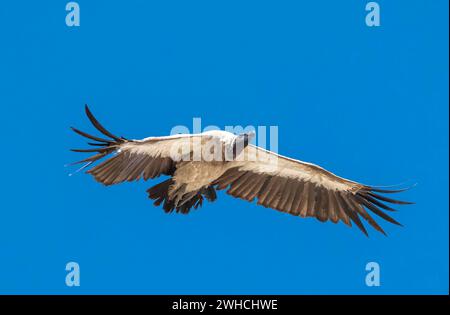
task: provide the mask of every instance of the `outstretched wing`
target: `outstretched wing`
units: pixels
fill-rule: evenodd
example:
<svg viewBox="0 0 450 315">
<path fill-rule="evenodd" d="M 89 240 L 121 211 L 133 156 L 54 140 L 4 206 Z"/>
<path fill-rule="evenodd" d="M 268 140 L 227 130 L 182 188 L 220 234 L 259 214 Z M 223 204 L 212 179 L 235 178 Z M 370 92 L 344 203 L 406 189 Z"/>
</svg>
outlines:
<svg viewBox="0 0 450 315">
<path fill-rule="evenodd" d="M 87 171 L 87 173 L 91 174 L 97 181 L 107 185 L 117 184 L 126 181 L 133 181 L 142 178 L 145 180 L 163 175 L 172 175 L 176 167 L 177 160 L 173 158 L 173 149 L 192 148 L 192 142 L 194 137 L 199 137 L 196 135 L 179 135 L 163 137 L 153 137 L 140 140 L 130 140 L 122 137 L 118 137 L 106 130 L 96 119 L 92 114 L 86 104 L 85 109 L 88 118 L 97 130 L 107 137 L 106 139 L 89 134 L 72 127 L 76 133 L 96 142 L 87 142 L 95 148 L 89 149 L 72 149 L 72 151 L 79 152 L 95 153 L 94 155 L 72 164 L 86 163 L 82 168 L 86 168 L 105 157 L 110 157 Z"/>
<path fill-rule="evenodd" d="M 219 178 L 214 183 L 218 190 L 228 188 L 227 193 L 235 197 L 250 201 L 257 199 L 257 204 L 302 217 L 314 217 L 323 222 L 329 220 L 335 223 L 342 221 L 350 227 L 353 221 L 363 233 L 368 234 L 360 218 L 361 217 L 377 230 L 386 234 L 369 213 L 368 210 L 380 217 L 392 223 L 401 225 L 382 210 L 395 211 L 383 202 L 398 204 L 409 204 L 409 202 L 399 201 L 379 195 L 378 193 L 395 193 L 403 190 L 384 190 L 357 183 L 337 176 L 316 165 L 288 158 L 249 144 L 244 152 L 241 161 L 233 161 L 230 168 Z"/>
</svg>

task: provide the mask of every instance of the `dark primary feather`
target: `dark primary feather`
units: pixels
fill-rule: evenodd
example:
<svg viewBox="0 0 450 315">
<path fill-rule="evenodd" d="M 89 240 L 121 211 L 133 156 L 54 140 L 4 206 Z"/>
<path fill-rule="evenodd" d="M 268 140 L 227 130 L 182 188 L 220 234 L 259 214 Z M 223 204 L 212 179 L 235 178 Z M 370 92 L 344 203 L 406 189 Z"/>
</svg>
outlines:
<svg viewBox="0 0 450 315">
<path fill-rule="evenodd" d="M 412 187 L 409 187 L 401 189 L 394 190 L 384 189 L 380 189 L 373 187 L 371 187 L 371 191 L 383 193 L 394 193 L 403 192 L 408 190 Z"/>
<path fill-rule="evenodd" d="M 357 194 L 365 199 L 370 202 L 377 206 L 389 211 L 396 211 L 396 210 L 386 205 L 374 198 L 369 195 L 368 193 L 364 192 L 358 192 Z"/>
<path fill-rule="evenodd" d="M 118 137 L 114 135 L 104 128 L 97 120 L 93 115 L 89 109 L 87 105 L 85 105 L 85 111 L 89 119 L 96 128 L 105 135 L 113 139 L 117 142 L 121 143 L 124 139 Z"/>
<path fill-rule="evenodd" d="M 405 204 L 403 205 L 410 204 L 414 204 L 411 202 L 409 202 L 397 200 L 393 199 L 378 195 L 378 194 L 373 193 L 370 191 L 366 192 L 371 196 L 380 200 L 391 203 L 396 204 Z"/>
<path fill-rule="evenodd" d="M 104 152 L 108 150 L 108 148 L 100 148 L 98 149 L 71 149 L 71 151 L 76 152 Z"/>
<path fill-rule="evenodd" d="M 78 134 L 85 137 L 96 141 L 103 142 L 105 143 L 87 143 L 91 145 L 96 145 L 103 146 L 112 143 L 112 141 L 97 137 L 86 133 L 73 127 L 71 127 L 72 130 Z"/>
</svg>

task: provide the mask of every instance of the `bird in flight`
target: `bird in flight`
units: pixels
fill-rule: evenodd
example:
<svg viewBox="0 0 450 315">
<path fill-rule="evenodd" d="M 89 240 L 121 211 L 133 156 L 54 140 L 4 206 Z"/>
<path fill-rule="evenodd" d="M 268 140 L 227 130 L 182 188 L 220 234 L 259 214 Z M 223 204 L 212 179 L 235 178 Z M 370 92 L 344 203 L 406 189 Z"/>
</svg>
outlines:
<svg viewBox="0 0 450 315">
<path fill-rule="evenodd" d="M 74 132 L 96 142 L 87 142 L 94 148 L 88 149 L 73 149 L 71 151 L 93 153 L 94 155 L 72 164 L 85 163 L 81 170 L 92 166 L 86 173 L 92 175 L 95 180 L 107 186 L 127 181 L 146 180 L 165 175 L 170 178 L 148 189 L 148 197 L 154 200 L 156 206 L 162 205 L 165 212 L 189 213 L 192 208 L 197 209 L 206 200 L 212 202 L 217 199 L 216 190 L 226 189 L 229 195 L 249 201 L 257 200 L 257 204 L 301 217 L 314 217 L 321 221 L 342 222 L 349 226 L 356 225 L 364 234 L 368 235 L 361 218 L 378 231 L 386 235 L 384 231 L 369 213 L 372 213 L 393 224 L 401 225 L 385 212 L 396 211 L 387 204 L 412 204 L 408 202 L 396 200 L 383 195 L 401 192 L 407 189 L 392 190 L 361 184 L 338 176 L 316 165 L 286 157 L 250 144 L 251 139 L 255 136 L 254 132 L 245 133 L 238 135 L 224 131 L 210 131 L 197 134 L 182 134 L 133 140 L 116 136 L 104 128 L 97 120 L 86 105 L 85 111 L 93 126 L 107 138 L 92 135 L 72 127 Z M 106 157 L 104 161 L 93 166 L 93 164 Z"/>
</svg>

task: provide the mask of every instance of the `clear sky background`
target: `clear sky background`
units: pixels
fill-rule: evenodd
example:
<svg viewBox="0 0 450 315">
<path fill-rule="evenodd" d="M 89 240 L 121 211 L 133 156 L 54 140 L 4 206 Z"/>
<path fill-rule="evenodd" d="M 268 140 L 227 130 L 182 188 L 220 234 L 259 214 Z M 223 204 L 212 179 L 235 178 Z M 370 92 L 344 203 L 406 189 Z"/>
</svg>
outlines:
<svg viewBox="0 0 450 315">
<path fill-rule="evenodd" d="M 365 25 L 365 1 L 80 1 L 81 27 L 68 28 L 65 23 L 65 1 L 11 1 L 0 4 L 0 132 L 1 136 L 0 231 L 0 293 L 138 293 L 183 294 L 210 293 L 307 294 L 354 293 L 359 294 L 448 293 L 448 210 L 448 1 L 378 1 L 381 7 L 381 27 L 371 29 Z M 69 125 L 93 132 L 82 110 L 86 102 L 109 130 L 129 138 L 165 135 L 176 125 L 191 126 L 193 117 L 201 117 L 204 125 L 278 125 L 280 154 L 315 163 L 341 176 L 372 185 L 390 185 L 406 181 L 419 183 L 415 188 L 397 197 L 417 203 L 402 207 L 393 215 L 404 227 L 382 222 L 388 238 L 369 228 L 369 239 L 355 228 L 291 216 L 232 198 L 221 191 L 219 199 L 188 215 L 168 215 L 148 201 L 145 190 L 159 181 L 130 183 L 105 188 L 83 172 L 69 178 L 68 174 L 76 169 L 63 166 L 82 157 L 68 149 L 84 146 L 84 140 L 69 130 Z M 65 286 L 65 264 L 71 261 L 80 263 L 81 287 Z M 365 286 L 366 263 L 373 261 L 381 266 L 381 287 Z"/>
</svg>

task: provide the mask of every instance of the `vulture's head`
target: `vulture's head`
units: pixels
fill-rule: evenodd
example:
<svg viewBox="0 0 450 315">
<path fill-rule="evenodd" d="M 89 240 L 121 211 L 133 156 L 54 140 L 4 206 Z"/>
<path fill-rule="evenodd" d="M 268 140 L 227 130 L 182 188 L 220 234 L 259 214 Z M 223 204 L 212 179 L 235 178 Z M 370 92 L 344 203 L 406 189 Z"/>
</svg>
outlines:
<svg viewBox="0 0 450 315">
<path fill-rule="evenodd" d="M 233 143 L 233 158 L 234 158 L 241 153 L 244 148 L 248 145 L 253 138 L 255 138 L 256 133 L 254 131 L 250 131 L 237 135 Z"/>
</svg>

